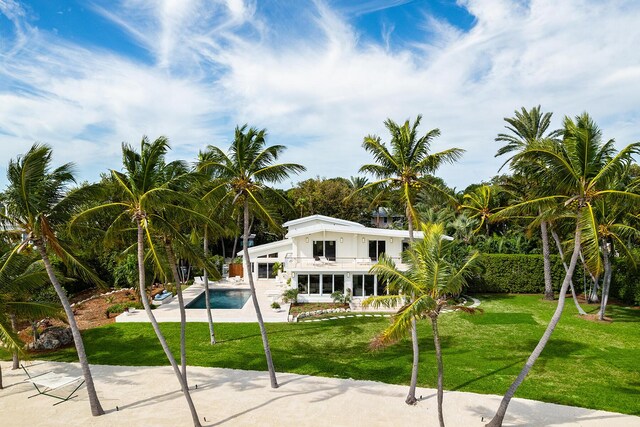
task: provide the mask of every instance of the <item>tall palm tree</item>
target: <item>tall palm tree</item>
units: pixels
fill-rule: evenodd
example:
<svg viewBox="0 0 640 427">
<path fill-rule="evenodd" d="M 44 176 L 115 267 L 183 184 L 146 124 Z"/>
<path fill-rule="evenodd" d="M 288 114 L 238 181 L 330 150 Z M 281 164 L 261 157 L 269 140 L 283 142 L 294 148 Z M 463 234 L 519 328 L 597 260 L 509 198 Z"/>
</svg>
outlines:
<svg viewBox="0 0 640 427">
<path fill-rule="evenodd" d="M 440 224 L 427 224 L 422 226 L 423 240 L 415 243 L 404 254 L 409 267 L 406 272 L 399 271 L 391 259 L 384 256 L 371 268 L 370 272 L 378 275 L 379 279 L 388 282 L 389 295 L 371 297 L 364 301 L 364 305 L 393 307 L 401 305 L 390 326 L 374 340 L 373 346 L 385 346 L 396 342 L 403 337 L 411 330 L 415 319 L 429 318 L 431 322 L 438 369 L 437 390 L 439 424 L 444 427 L 444 418 L 442 409 L 443 397 L 443 379 L 444 373 L 438 325 L 438 317 L 444 308 L 467 309 L 463 307 L 448 305 L 448 297 L 459 294 L 467 280 L 478 255 L 475 251 L 459 269 L 447 259 L 446 248 L 449 242 L 444 239 L 444 226 Z"/>
<path fill-rule="evenodd" d="M 418 214 L 415 208 L 416 196 L 419 191 L 429 190 L 441 193 L 448 197 L 445 191 L 432 183 L 427 178 L 436 172 L 441 165 L 448 163 L 453 163 L 460 159 L 465 150 L 457 148 L 452 148 L 436 153 L 430 153 L 432 141 L 440 135 L 439 129 L 432 129 L 422 136 L 418 137 L 418 128 L 422 118 L 419 114 L 412 126 L 408 119 L 401 126 L 389 118 L 384 122 L 391 135 L 389 146 L 382 142 L 380 136 L 370 135 L 365 137 L 362 145 L 366 151 L 372 154 L 375 163 L 363 165 L 360 169 L 360 173 L 367 173 L 373 175 L 376 180 L 359 188 L 356 192 L 372 189 L 382 188 L 375 198 L 374 203 L 390 191 L 399 191 L 402 197 L 407 219 L 410 243 L 414 243 L 414 224 L 419 224 Z M 413 363 L 409 392 L 406 400 L 406 404 L 414 404 L 418 401 L 415 396 L 419 359 L 419 352 L 415 317 L 412 321 L 411 335 L 412 339 Z"/>
<path fill-rule="evenodd" d="M 235 221 L 228 221 L 228 218 L 234 218 L 232 203 L 227 203 L 221 206 L 219 203 L 210 203 L 212 198 L 210 194 L 211 186 L 216 187 L 215 181 L 217 178 L 214 171 L 202 166 L 209 160 L 207 152 L 200 152 L 198 155 L 198 160 L 196 164 L 196 170 L 198 170 L 202 179 L 199 185 L 194 188 L 194 192 L 201 201 L 200 205 L 205 215 L 207 215 L 211 221 L 220 225 L 215 229 L 211 229 L 206 223 L 202 228 L 203 250 L 205 260 L 208 259 L 209 252 L 209 240 L 213 232 L 217 230 L 220 235 L 224 258 L 224 243 L 223 236 L 228 235 L 234 236 L 238 233 L 233 233 L 235 226 Z M 209 285 L 209 273 L 207 267 L 203 271 L 203 279 L 205 290 L 205 307 L 207 314 L 210 344 L 212 345 L 216 344 L 215 332 L 211 307 Z M 203 197 L 208 200 L 202 200 Z"/>
<path fill-rule="evenodd" d="M 596 271 L 600 271 L 599 239 L 583 239 L 583 232 L 589 230 L 595 222 L 594 211 L 594 204 L 603 198 L 610 200 L 639 200 L 640 196 L 624 190 L 612 189 L 612 185 L 625 170 L 633 155 L 640 153 L 640 143 L 631 144 L 616 153 L 613 139 L 603 143 L 601 131 L 586 112 L 573 119 L 566 117 L 564 121 L 563 141 L 547 140 L 532 144 L 513 158 L 517 162 L 526 162 L 528 171 L 534 179 L 543 180 L 553 176 L 556 190 L 555 194 L 536 198 L 505 209 L 497 214 L 505 217 L 535 208 L 540 212 L 561 205 L 573 211 L 575 222 L 573 249 L 568 268 L 560 290 L 557 307 L 543 335 L 526 362 L 523 368 L 504 396 L 497 412 L 492 420 L 486 425 L 492 427 L 501 426 L 509 404 L 517 389 L 529 372 L 549 340 L 562 315 L 567 291 L 582 247 L 588 264 Z"/>
<path fill-rule="evenodd" d="M 517 154 L 521 153 L 529 147 L 547 139 L 558 138 L 561 134 L 561 130 L 548 131 L 553 113 L 542 113 L 540 105 L 527 110 L 523 106 L 520 111 L 514 111 L 515 117 L 503 119 L 508 123 L 508 134 L 500 133 L 494 140 L 507 143 L 497 151 L 496 157 L 507 154 L 511 155 L 502 166 L 511 162 L 511 167 L 518 172 L 522 173 L 522 169 L 518 169 L 518 165 L 512 161 Z M 554 300 L 554 295 L 551 274 L 551 268 L 547 219 L 542 219 L 540 223 L 542 245 L 545 286 L 544 296 L 545 300 Z M 537 162 L 536 158 L 529 161 Z"/>
<path fill-rule="evenodd" d="M 17 334 L 15 323 L 16 318 L 28 319 L 41 318 L 46 316 L 55 317 L 60 317 L 60 307 L 54 304 L 29 301 L 29 291 L 39 288 L 49 283 L 48 275 L 41 262 L 34 262 L 33 257 L 11 252 L 0 257 L 0 346 L 12 352 L 14 356 L 14 369 L 17 358 L 23 351 L 23 344 Z M 1 370 L 0 372 L 0 389 L 3 388 Z"/>
<path fill-rule="evenodd" d="M 172 183 L 171 188 L 178 196 L 173 200 L 167 199 L 165 208 L 147 211 L 151 234 L 154 238 L 149 242 L 151 255 L 158 270 L 163 277 L 172 277 L 175 284 L 180 314 L 180 357 L 182 373 L 185 383 L 187 383 L 186 358 L 186 313 L 182 289 L 183 281 L 178 271 L 177 254 L 183 259 L 187 259 L 191 264 L 203 268 L 205 272 L 210 268 L 204 256 L 193 245 L 188 236 L 193 229 L 201 224 L 210 229 L 218 231 L 220 227 L 211 221 L 205 214 L 200 212 L 199 200 L 189 189 L 195 187 L 201 178 L 198 174 L 190 172 L 185 162 L 179 161 L 174 161 L 165 166 L 162 171 L 165 175 L 161 182 Z M 164 272 L 165 264 L 168 268 L 168 273 Z"/>
<path fill-rule="evenodd" d="M 118 194 L 112 196 L 113 200 L 86 210 L 75 217 L 72 225 L 88 219 L 99 212 L 110 212 L 116 217 L 107 231 L 105 238 L 131 229 L 131 222 L 133 220 L 137 237 L 137 250 L 139 282 L 139 291 L 144 308 L 163 350 L 177 377 L 190 410 L 194 426 L 201 425 L 194 405 L 189 392 L 188 385 L 169 347 L 150 306 L 146 293 L 145 250 L 145 239 L 149 244 L 150 250 L 154 250 L 152 221 L 162 222 L 160 214 L 164 210 L 182 212 L 189 209 L 188 193 L 180 190 L 188 177 L 183 174 L 168 174 L 167 169 L 171 170 L 179 168 L 178 164 L 165 162 L 165 156 L 169 148 L 167 137 L 160 137 L 151 143 L 146 136 L 141 140 L 139 153 L 127 143 L 122 144 L 124 173 L 111 170 L 111 176 L 118 189 Z"/>
<path fill-rule="evenodd" d="M 87 389 L 92 415 L 97 416 L 105 414 L 96 392 L 81 334 L 65 291 L 58 280 L 50 260 L 50 254 L 54 254 L 83 277 L 96 283 L 102 283 L 98 277 L 76 257 L 59 235 L 76 209 L 94 189 L 90 186 L 68 191 L 69 185 L 75 182 L 73 174 L 73 165 L 68 163 L 51 170 L 52 151 L 50 147 L 35 143 L 27 153 L 9 162 L 7 173 L 8 185 L 1 197 L 7 208 L 7 214 L 0 214 L 5 223 L 10 224 L 21 237 L 21 242 L 10 251 L 14 255 L 31 244 L 36 250 L 43 262 L 50 281 L 53 285 L 68 319 Z"/>
<path fill-rule="evenodd" d="M 266 330 L 258 302 L 254 283 L 250 268 L 251 262 L 248 250 L 248 239 L 250 232 L 250 215 L 254 215 L 260 217 L 271 225 L 277 227 L 273 213 L 264 201 L 265 194 L 272 194 L 284 203 L 288 203 L 278 192 L 271 189 L 267 184 L 281 182 L 289 177 L 291 173 L 297 173 L 307 170 L 304 166 L 292 163 L 276 164 L 278 158 L 286 148 L 281 145 L 266 146 L 266 129 L 259 130 L 246 124 L 241 127 L 236 127 L 234 140 L 227 153 L 212 145 L 208 146 L 207 160 L 199 165 L 201 169 L 212 171 L 218 178 L 218 184 L 209 192 L 216 195 L 221 189 L 225 193 L 220 203 L 230 200 L 238 207 L 242 207 L 243 217 L 243 245 L 244 263 L 247 270 L 252 299 L 260 329 L 272 388 L 278 388 L 277 381 Z"/>
</svg>

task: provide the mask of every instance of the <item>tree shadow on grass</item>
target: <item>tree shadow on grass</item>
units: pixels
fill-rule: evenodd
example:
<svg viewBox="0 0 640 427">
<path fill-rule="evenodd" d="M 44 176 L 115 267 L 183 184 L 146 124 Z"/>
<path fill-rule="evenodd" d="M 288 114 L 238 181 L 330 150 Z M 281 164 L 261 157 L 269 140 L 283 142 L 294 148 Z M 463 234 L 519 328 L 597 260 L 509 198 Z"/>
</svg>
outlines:
<svg viewBox="0 0 640 427">
<path fill-rule="evenodd" d="M 526 359 L 518 359 L 511 363 L 486 373 L 475 378 L 471 379 L 452 388 L 451 389 L 452 391 L 456 391 L 460 390 L 465 387 L 472 384 L 495 375 L 511 368 L 514 366 L 523 364 Z"/>
<path fill-rule="evenodd" d="M 463 314 L 461 318 L 471 323 L 478 325 L 500 325 L 523 324 L 537 325 L 538 324 L 531 313 L 518 312 L 502 313 L 486 313 L 486 312 L 479 315 L 471 314 Z"/>
</svg>

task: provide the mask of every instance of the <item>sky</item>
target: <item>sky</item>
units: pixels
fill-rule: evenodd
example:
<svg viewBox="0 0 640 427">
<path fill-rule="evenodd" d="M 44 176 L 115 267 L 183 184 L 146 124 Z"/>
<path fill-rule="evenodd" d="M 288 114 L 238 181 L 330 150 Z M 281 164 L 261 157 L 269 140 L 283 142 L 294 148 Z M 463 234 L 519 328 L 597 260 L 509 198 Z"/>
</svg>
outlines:
<svg viewBox="0 0 640 427">
<path fill-rule="evenodd" d="M 192 161 L 210 144 L 228 149 L 236 124 L 268 129 L 268 143 L 286 145 L 281 161 L 304 164 L 308 171 L 280 185 L 285 187 L 308 177 L 356 176 L 360 166 L 373 160 L 360 144 L 366 135 L 390 139 L 383 122 L 388 118 L 400 123 L 422 114 L 421 134 L 438 127 L 442 135 L 432 142 L 432 152 L 457 147 L 467 150 L 462 160 L 436 173 L 457 190 L 494 176 L 504 160 L 493 157 L 500 145 L 494 139 L 517 108 L 541 105 L 544 111 L 554 112 L 552 127 L 560 127 L 563 117 L 589 112 L 608 138 L 614 138 L 619 148 L 640 139 L 640 2 L 633 0 L 456 0 L 29 0 L 0 0 L 0 186 L 6 186 L 6 164 L 37 141 L 53 147 L 55 165 L 74 161 L 78 180 L 96 181 L 108 169 L 121 170 L 121 142 L 138 146 L 142 137 L 168 136 L 172 149 L 168 158 Z"/>
</svg>

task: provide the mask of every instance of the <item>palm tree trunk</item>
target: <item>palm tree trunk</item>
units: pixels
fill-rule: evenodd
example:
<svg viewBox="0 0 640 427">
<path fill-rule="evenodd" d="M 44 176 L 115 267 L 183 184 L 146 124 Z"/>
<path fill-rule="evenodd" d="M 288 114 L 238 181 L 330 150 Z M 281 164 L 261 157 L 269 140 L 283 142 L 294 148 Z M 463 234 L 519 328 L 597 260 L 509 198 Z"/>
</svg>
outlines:
<svg viewBox="0 0 640 427">
<path fill-rule="evenodd" d="M 201 427 L 195 407 L 192 400 L 185 380 L 167 343 L 165 338 L 160 330 L 159 325 L 151 309 L 149 301 L 146 295 L 144 256 L 144 231 L 141 223 L 141 219 L 136 219 L 137 229 L 137 250 L 139 274 L 139 289 L 143 306 L 153 328 L 166 356 L 172 367 L 187 401 L 194 425 L 194 427 Z"/>
<path fill-rule="evenodd" d="M 569 286 L 577 261 L 580 249 L 581 233 L 578 220 L 576 220 L 576 227 L 574 241 L 574 250 L 569 265 L 569 269 L 566 273 L 559 295 L 557 307 L 543 335 L 528 359 L 520 373 L 516 379 L 512 384 L 501 401 L 499 408 L 493 419 L 485 427 L 499 427 L 501 426 L 509 404 L 519 386 L 523 381 L 533 366 L 548 342 L 553 332 L 561 317 L 565 303 L 566 292 Z"/>
<path fill-rule="evenodd" d="M 251 295 L 260 329 L 264 349 L 272 388 L 278 388 L 277 380 L 266 330 L 259 305 L 251 271 L 251 262 L 248 250 L 248 239 L 250 230 L 249 223 L 249 209 L 248 200 L 244 199 L 244 224 L 243 247 L 243 251 L 245 263 L 247 270 L 247 274 L 251 291 Z"/>
<path fill-rule="evenodd" d="M 3 386 L 2 375 L 1 362 L 0 365 L 0 389 L 1 391 L 4 387 Z"/>
<path fill-rule="evenodd" d="M 419 350 L 417 330 L 417 323 L 416 318 L 412 319 L 411 334 L 413 359 L 412 366 L 410 386 L 408 394 L 405 400 L 406 404 L 413 405 L 417 404 L 416 392 L 419 363 Z M 407 203 L 406 212 L 408 223 L 409 240 L 412 245 L 414 242 L 414 231 L 413 220 L 410 209 Z"/>
<path fill-rule="evenodd" d="M 411 378 L 409 392 L 406 398 L 405 402 L 410 405 L 414 405 L 417 403 L 416 392 L 417 382 L 417 378 L 419 363 L 419 350 L 418 346 L 417 325 L 414 317 L 411 324 L 411 336 L 413 356 Z"/>
<path fill-rule="evenodd" d="M 93 416 L 99 416 L 105 413 L 99 401 L 93 380 L 88 361 L 81 335 L 70 304 L 65 292 L 59 282 L 56 276 L 42 241 L 37 243 L 37 249 L 42 259 L 49 278 L 60 300 L 68 320 L 85 382 L 89 399 L 91 410 Z"/>
<path fill-rule="evenodd" d="M 584 270 L 588 272 L 592 280 L 593 285 L 590 292 L 588 296 L 588 302 L 593 302 L 595 303 L 599 301 L 598 295 L 597 295 L 599 279 L 590 272 L 592 271 L 589 270 L 583 255 L 580 251 L 580 258 L 583 265 Z"/>
<path fill-rule="evenodd" d="M 236 257 L 236 253 L 238 239 L 238 235 L 236 234 L 234 238 L 234 242 L 231 257 L 232 259 Z M 237 223 L 239 229 L 240 226 L 240 218 L 238 215 L 238 219 Z"/>
<path fill-rule="evenodd" d="M 444 421 L 443 412 L 442 404 L 443 406 L 443 365 L 440 341 L 437 322 L 437 313 L 431 317 L 432 327 L 435 351 L 436 355 L 438 372 L 437 383 L 437 396 L 438 416 L 440 427 L 445 427 Z"/>
<path fill-rule="evenodd" d="M 598 315 L 599 320 L 604 320 L 606 308 L 608 301 L 608 297 L 610 286 L 612 272 L 610 255 L 611 255 L 606 239 L 603 239 L 602 246 L 604 269 L 603 284 L 601 302 L 600 309 Z"/>
<path fill-rule="evenodd" d="M 566 273 L 568 271 L 568 267 L 564 259 L 564 254 L 559 237 L 554 229 L 552 228 L 551 233 L 555 242 L 564 267 Z M 586 315 L 586 313 L 581 307 L 577 299 L 577 298 L 572 280 L 570 283 L 570 287 L 572 295 L 572 298 L 576 307 L 576 308 L 580 315 Z"/>
<path fill-rule="evenodd" d="M 205 290 L 205 303 L 208 321 L 209 330 L 210 334 L 210 344 L 212 345 L 216 344 L 215 334 L 211 308 L 210 295 L 208 277 L 208 273 L 205 265 L 203 273 L 203 278 Z M 208 257 L 208 227 L 205 226 L 204 233 L 204 240 L 203 245 L 204 257 L 206 261 Z M 224 257 L 224 243 L 222 240 L 223 248 L 223 259 Z"/>
<path fill-rule="evenodd" d="M 541 226 L 542 248 L 543 255 L 544 275 L 545 284 L 544 299 L 547 300 L 553 300 L 554 296 L 552 280 L 551 275 L 551 269 L 550 256 L 549 243 L 547 225 L 547 221 L 541 221 L 540 228 Z"/>
<path fill-rule="evenodd" d="M 14 350 L 12 354 L 12 370 L 16 370 L 20 368 L 19 354 L 17 350 Z M 10 317 L 11 327 L 14 332 L 18 332 L 17 329 L 17 325 L 16 318 L 15 314 L 11 314 Z"/>
<path fill-rule="evenodd" d="M 180 360 L 182 375 L 184 379 L 184 383 L 188 388 L 186 356 L 186 313 L 184 305 L 184 301 L 182 291 L 182 283 L 177 268 L 175 256 L 170 240 L 165 240 L 165 251 L 166 249 L 168 263 L 172 272 L 176 286 L 176 291 L 178 299 L 180 315 Z"/>
</svg>

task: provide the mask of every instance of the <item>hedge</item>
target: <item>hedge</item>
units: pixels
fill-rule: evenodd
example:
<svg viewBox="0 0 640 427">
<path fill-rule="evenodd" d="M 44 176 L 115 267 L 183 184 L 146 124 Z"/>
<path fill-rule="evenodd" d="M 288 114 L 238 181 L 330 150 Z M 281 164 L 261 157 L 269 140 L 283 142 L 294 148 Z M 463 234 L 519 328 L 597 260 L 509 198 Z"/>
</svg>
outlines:
<svg viewBox="0 0 640 427">
<path fill-rule="evenodd" d="M 618 299 L 625 303 L 640 306 L 640 265 L 635 266 L 630 263 L 624 258 L 614 258 L 611 288 L 610 293 L 610 297 Z"/>
<path fill-rule="evenodd" d="M 467 291 L 473 293 L 544 293 L 544 274 L 543 259 L 541 255 L 508 254 L 482 254 L 478 260 L 482 270 L 469 280 Z M 565 271 L 559 256 L 551 255 L 551 272 L 553 287 L 556 292 L 559 290 L 565 275 Z M 574 275 L 574 283 L 581 291 L 582 287 L 582 269 L 579 265 Z"/>
<path fill-rule="evenodd" d="M 508 254 L 481 254 L 479 261 L 482 270 L 469 280 L 467 292 L 474 293 L 544 293 L 544 277 L 543 260 L 541 255 Z M 640 264 L 637 269 L 624 258 L 614 258 L 610 297 L 631 305 L 640 305 Z M 559 256 L 551 255 L 551 272 L 554 291 L 558 292 L 565 275 L 565 271 Z M 578 265 L 573 277 L 573 282 L 578 293 L 584 293 L 583 281 L 584 273 L 582 266 Z"/>
</svg>

